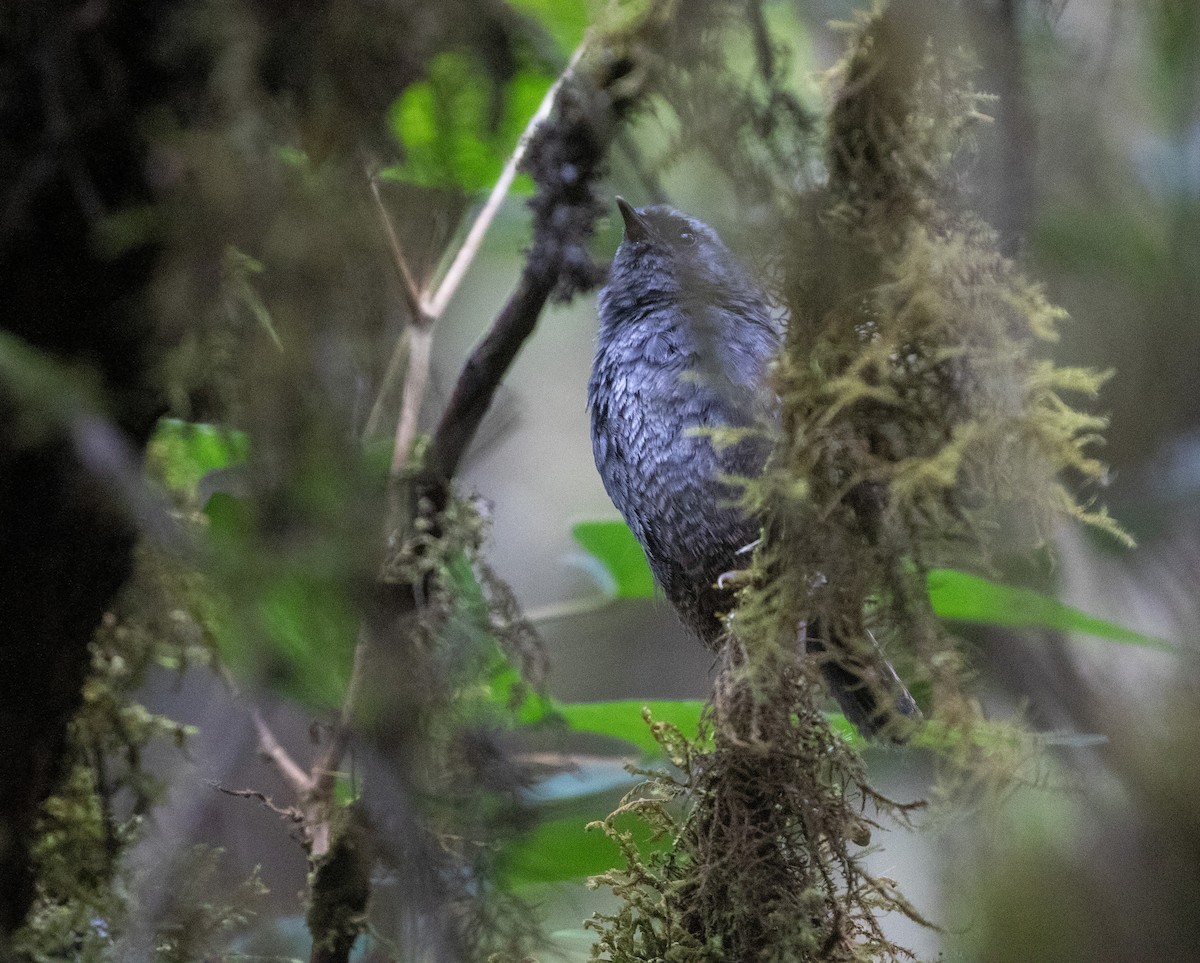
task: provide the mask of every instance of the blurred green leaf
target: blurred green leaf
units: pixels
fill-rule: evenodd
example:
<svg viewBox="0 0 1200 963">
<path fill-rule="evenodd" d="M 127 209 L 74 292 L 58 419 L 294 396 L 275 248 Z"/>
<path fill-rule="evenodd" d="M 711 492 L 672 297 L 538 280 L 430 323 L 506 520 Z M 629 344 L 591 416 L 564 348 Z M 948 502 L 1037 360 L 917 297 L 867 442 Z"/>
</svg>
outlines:
<svg viewBox="0 0 1200 963">
<path fill-rule="evenodd" d="M 575 815 L 544 822 L 515 844 L 510 844 L 502 851 L 499 875 L 503 885 L 516 886 L 580 879 L 603 872 L 624 864 L 619 847 L 598 828 L 586 829 L 587 820 Z M 669 840 L 651 841 L 652 831 L 643 821 L 633 818 L 623 820 L 619 816 L 617 826 L 632 833 L 639 849 L 646 854 L 656 850 L 663 851 L 668 848 Z"/>
<path fill-rule="evenodd" d="M 581 41 L 589 22 L 588 9 L 584 0 L 510 0 L 510 6 L 535 18 L 548 33 L 553 37 L 565 59 Z"/>
<path fill-rule="evenodd" d="M 263 686 L 310 709 L 335 709 L 341 704 L 350 675 L 357 618 L 337 585 L 324 582 L 295 566 L 256 588 L 249 605 L 233 605 L 229 599 L 211 597 L 206 600 L 205 619 L 216 641 L 222 661 L 241 681 Z"/>
<path fill-rule="evenodd" d="M 230 542 L 247 534 L 251 530 L 252 519 L 249 509 L 245 501 L 225 492 L 216 492 L 208 500 L 202 512 L 209 519 L 209 535 L 217 541 Z"/>
<path fill-rule="evenodd" d="M 349 679 L 359 616 L 348 603 L 341 586 L 328 583 L 304 570 L 297 570 L 280 578 L 264 592 L 258 609 L 264 632 L 273 644 L 278 662 L 285 671 L 272 678 L 272 688 L 309 706 L 335 708 L 341 705 Z"/>
<path fill-rule="evenodd" d="M 650 700 L 628 699 L 623 700 L 581 703 L 555 703 L 554 710 L 576 731 L 594 733 L 621 739 L 635 746 L 646 754 L 659 755 L 661 750 L 643 716 L 643 710 L 648 709 L 654 723 L 664 722 L 677 726 L 686 737 L 695 739 L 705 703 L 699 700 Z"/>
<path fill-rule="evenodd" d="M 1000 584 L 981 577 L 950 569 L 935 569 L 928 572 L 927 584 L 934 612 L 944 619 L 1018 628 L 1039 628 L 1082 633 L 1126 644 L 1173 652 L 1174 648 L 1168 641 L 1144 635 L 1107 621 L 1093 617 L 1061 603 L 1052 597 L 1024 588 Z"/>
<path fill-rule="evenodd" d="M 859 732 L 855 725 L 841 713 L 829 713 L 824 714 L 831 727 L 845 742 L 852 746 L 860 749 L 868 745 L 867 741 Z"/>
<path fill-rule="evenodd" d="M 348 805 L 360 798 L 361 788 L 353 779 L 340 775 L 335 778 L 334 795 L 335 802 L 340 806 Z"/>
<path fill-rule="evenodd" d="M 489 189 L 497 179 L 524 128 L 552 82 L 552 78 L 530 68 L 518 71 L 502 92 L 503 113 L 495 118 L 491 79 L 477 63 L 462 53 L 441 53 L 430 62 L 426 78 L 410 85 L 392 107 L 390 118 L 391 129 L 405 151 L 403 162 L 383 172 L 387 177 L 426 187 L 456 187 L 470 193 Z M 514 189 L 528 193 L 533 187 L 528 178 L 522 178 Z"/>
<path fill-rule="evenodd" d="M 153 470 L 167 488 L 180 493 L 193 494 L 200 479 L 208 472 L 243 463 L 246 459 L 249 447 L 247 437 L 244 433 L 209 424 L 187 422 L 163 417 L 158 423 L 149 443 L 147 459 Z"/>
<path fill-rule="evenodd" d="M 560 716 L 576 731 L 594 733 L 624 740 L 651 756 L 660 756 L 662 751 L 643 715 L 643 710 L 649 710 L 652 723 L 666 723 L 676 726 L 688 739 L 695 739 L 699 730 L 699 723 L 706 703 L 700 700 L 670 700 L 628 699 L 585 703 L 553 703 L 553 712 Z M 851 722 L 839 713 L 827 713 L 826 717 L 835 731 L 850 744 L 861 747 L 865 741 Z"/>
<path fill-rule="evenodd" d="M 212 494 L 202 511 L 209 521 L 208 534 L 220 558 L 240 573 L 230 581 L 242 594 L 237 600 L 209 593 L 203 598 L 205 620 L 217 644 L 223 663 L 240 679 L 254 685 L 263 685 L 310 708 L 328 709 L 340 706 L 350 675 L 358 614 L 328 557 L 299 553 L 277 564 L 258 564 L 254 519 L 248 502 L 223 491 Z M 245 568 L 236 567 L 248 558 L 252 560 Z"/>
<path fill-rule="evenodd" d="M 28 440 L 33 440 L 43 432 L 67 423 L 80 412 L 98 410 L 95 377 L 84 368 L 73 368 L 58 361 L 21 338 L 6 331 L 0 331 L 0 383 L 19 402 L 14 411 L 5 411 L 5 417 L 20 417 L 21 430 L 28 434 Z"/>
<path fill-rule="evenodd" d="M 929 571 L 927 584 L 934 612 L 943 619 L 1021 628 L 1045 628 L 1083 633 L 1123 643 L 1173 652 L 1175 648 L 1165 640 L 1145 635 L 1084 613 L 1036 591 L 1000 584 L 981 577 L 949 569 L 937 569 Z M 574 538 L 603 568 L 608 594 L 613 598 L 644 598 L 653 596 L 653 577 L 640 546 L 626 524 L 620 520 L 580 522 L 571 528 Z"/>
<path fill-rule="evenodd" d="M 1033 242 L 1040 258 L 1061 269 L 1096 274 L 1111 274 L 1147 290 L 1156 290 L 1161 283 L 1170 255 L 1167 242 L 1155 233 L 1153 221 L 1146 220 L 1143 211 L 1091 204 L 1057 207 L 1039 217 Z"/>
<path fill-rule="evenodd" d="M 605 590 L 612 598 L 652 598 L 655 592 L 654 579 L 641 547 L 626 524 L 618 520 L 579 522 L 572 527 L 572 536 L 586 552 L 600 563 L 606 576 Z"/>
<path fill-rule="evenodd" d="M 231 293 L 251 315 L 270 337 L 277 348 L 282 349 L 283 345 L 266 304 L 254 286 L 254 278 L 264 273 L 265 267 L 261 262 L 230 245 L 226 250 L 223 268 L 224 279 Z"/>
</svg>

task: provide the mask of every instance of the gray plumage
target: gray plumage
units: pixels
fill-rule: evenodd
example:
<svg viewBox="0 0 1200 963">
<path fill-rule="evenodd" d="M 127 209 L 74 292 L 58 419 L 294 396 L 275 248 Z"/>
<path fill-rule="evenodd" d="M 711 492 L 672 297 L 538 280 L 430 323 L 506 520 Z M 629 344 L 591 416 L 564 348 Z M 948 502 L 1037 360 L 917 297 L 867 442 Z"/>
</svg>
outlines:
<svg viewBox="0 0 1200 963">
<path fill-rule="evenodd" d="M 605 488 L 644 549 L 655 576 L 686 626 L 711 648 L 718 646 L 724 629 L 720 617 L 733 603 L 732 593 L 716 586 L 719 575 L 745 565 L 749 555 L 737 553 L 759 538 L 759 522 L 737 506 L 740 488 L 724 479 L 758 476 L 769 454 L 778 405 L 768 386 L 768 367 L 785 333 L 765 294 L 709 226 L 664 205 L 635 210 L 618 197 L 626 234 L 616 253 L 607 285 L 599 294 L 599 344 L 588 388 L 594 457 Z M 881 671 L 864 673 L 876 681 L 869 685 L 834 659 L 829 661 L 824 675 L 847 715 L 867 733 L 878 730 L 880 675 L 889 698 L 905 716 L 918 710 L 881 655 Z M 706 431 L 723 427 L 748 429 L 736 443 L 714 446 Z"/>
</svg>

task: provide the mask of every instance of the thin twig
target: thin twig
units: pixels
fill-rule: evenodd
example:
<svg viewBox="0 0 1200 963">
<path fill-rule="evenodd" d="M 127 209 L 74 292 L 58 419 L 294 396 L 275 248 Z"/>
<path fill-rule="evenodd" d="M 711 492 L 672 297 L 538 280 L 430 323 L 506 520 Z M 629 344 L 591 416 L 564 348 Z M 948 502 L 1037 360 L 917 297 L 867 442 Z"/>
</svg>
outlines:
<svg viewBox="0 0 1200 963">
<path fill-rule="evenodd" d="M 419 416 L 427 386 L 430 357 L 431 331 L 436 318 L 429 312 L 403 251 L 398 234 L 383 202 L 377 174 L 369 171 L 368 178 L 379 215 L 384 228 L 399 276 L 410 318 L 397 342 L 364 432 L 364 437 L 370 437 L 381 416 L 383 404 L 402 367 L 402 356 L 406 355 L 404 387 L 400 415 L 394 440 L 391 474 L 395 478 L 403 467 L 417 431 Z"/>
<path fill-rule="evenodd" d="M 408 333 L 407 343 L 408 355 L 407 372 L 404 383 L 401 408 L 394 441 L 390 473 L 392 478 L 397 478 L 403 470 L 418 431 L 420 414 L 428 384 L 432 350 L 433 331 L 431 323 L 425 326 L 413 326 Z"/>
<path fill-rule="evenodd" d="M 231 796 L 256 800 L 274 813 L 297 823 L 304 823 L 304 815 L 294 807 L 281 807 L 274 803 L 270 797 L 261 791 L 252 789 L 230 789 L 210 780 L 207 784 L 221 793 Z"/>
<path fill-rule="evenodd" d="M 375 436 L 383 419 L 385 402 L 391 393 L 392 386 L 396 384 L 402 371 L 407 368 L 408 338 L 409 329 L 407 323 L 398 338 L 383 379 L 381 387 L 373 404 L 361 435 L 364 442 Z"/>
<path fill-rule="evenodd" d="M 572 599 L 525 611 L 524 616 L 527 621 L 536 624 L 561 620 L 600 611 L 610 606 L 614 599 L 607 595 L 596 595 L 576 599 Z"/>
<path fill-rule="evenodd" d="M 420 410 L 427 389 L 433 327 L 444 313 L 479 251 L 485 236 L 506 197 L 534 134 L 539 126 L 550 114 L 561 85 L 573 72 L 585 49 L 586 38 L 574 52 L 567 66 L 550 88 L 519 138 L 515 148 L 445 273 L 431 295 L 421 293 L 405 257 L 397 233 L 383 204 L 377 177 L 369 174 L 372 190 L 402 282 L 414 326 L 405 331 L 394 350 L 385 377 L 368 422 L 368 428 L 373 429 L 379 421 L 375 414 L 391 391 L 400 372 L 402 353 L 407 350 L 404 397 L 393 451 L 392 476 L 397 476 L 405 463 L 417 430 Z M 428 337 L 428 342 L 417 346 L 418 332 Z"/>
<path fill-rule="evenodd" d="M 470 266 L 512 182 L 537 127 L 552 111 L 558 90 L 573 71 L 584 49 L 581 43 L 568 66 L 548 92 L 524 133 L 436 291 L 428 299 L 420 294 L 382 199 L 375 177 L 370 181 L 413 319 L 406 332 L 408 359 L 403 400 L 397 427 L 391 474 L 398 475 L 417 432 L 417 421 L 427 385 L 434 325 L 444 312 Z M 439 424 L 442 458 L 438 464 L 451 475 L 487 407 L 501 375 L 536 322 L 557 277 L 557 270 L 533 269 L 527 264 L 518 287 L 465 367 L 447 413 Z M 348 748 L 370 648 L 370 625 L 364 621 L 355 649 L 353 669 L 339 720 L 324 751 L 315 760 L 310 774 L 292 773 L 291 781 L 304 803 L 304 819 L 310 843 L 310 854 L 315 860 L 328 852 L 330 837 L 329 817 L 339 766 Z M 375 407 L 380 405 L 391 387 L 386 378 Z M 389 369 L 400 367 L 394 355 Z M 452 430 L 461 418 L 461 431 Z M 284 753 L 277 765 L 283 770 Z"/>
<path fill-rule="evenodd" d="M 483 340 L 475 347 L 462 370 L 453 393 L 433 435 L 427 466 L 432 477 L 442 484 L 452 478 L 467 448 L 472 441 L 502 379 L 524 342 L 532 332 L 558 277 L 557 264 L 553 270 L 527 262 L 520 280 Z"/>
<path fill-rule="evenodd" d="M 308 775 L 279 742 L 266 722 L 257 706 L 251 705 L 250 710 L 258 738 L 259 752 L 276 766 L 281 776 L 299 799 L 311 790 L 312 781 Z M 237 681 L 227 667 L 218 663 L 216 667 L 218 676 L 234 698 L 241 698 L 243 694 Z"/>
<path fill-rule="evenodd" d="M 340 715 L 325 750 L 314 763 L 312 777 L 315 783 L 314 794 L 331 794 L 345 753 L 349 746 L 357 705 L 370 648 L 368 630 L 365 624 L 360 630 L 354 653 L 351 675 L 343 702 Z"/>
<path fill-rule="evenodd" d="M 339 717 L 334 726 L 328 743 L 313 763 L 309 779 L 310 789 L 302 796 L 310 859 L 316 860 L 328 854 L 331 838 L 330 820 L 337 779 L 342 761 L 349 747 L 366 664 L 370 650 L 368 626 L 365 622 L 360 629 L 354 652 L 352 669 Z"/>
<path fill-rule="evenodd" d="M 421 293 L 403 252 L 399 237 L 383 203 L 377 174 L 369 171 L 368 178 L 376 205 L 387 236 L 395 264 L 400 275 L 407 305 L 410 311 L 412 323 L 422 327 L 433 321 L 425 309 Z"/>
<path fill-rule="evenodd" d="M 278 741 L 256 707 L 252 707 L 252 716 L 257 732 L 260 752 L 275 765 L 284 780 L 298 797 L 302 799 L 313 789 L 314 781 L 291 757 Z"/>
</svg>

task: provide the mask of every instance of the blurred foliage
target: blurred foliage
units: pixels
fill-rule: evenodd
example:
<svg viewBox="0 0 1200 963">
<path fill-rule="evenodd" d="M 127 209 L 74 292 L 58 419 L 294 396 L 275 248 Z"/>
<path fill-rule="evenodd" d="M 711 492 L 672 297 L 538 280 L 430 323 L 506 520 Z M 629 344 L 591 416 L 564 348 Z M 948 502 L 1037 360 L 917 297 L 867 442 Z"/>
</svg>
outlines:
<svg viewBox="0 0 1200 963">
<path fill-rule="evenodd" d="M 1126 644 L 1173 652 L 1176 648 L 1163 639 L 1154 638 L 1089 615 L 1065 605 L 1053 598 L 1026 588 L 1002 585 L 968 573 L 945 569 L 931 569 L 926 576 L 932 610 L 935 614 L 946 620 L 1016 628 L 1037 628 L 1090 635 Z"/>
<path fill-rule="evenodd" d="M 545 0 L 521 0 L 511 6 L 526 16 L 536 35 L 545 34 L 549 42 L 538 45 L 540 56 L 520 66 L 501 89 L 492 86 L 479 59 L 457 50 L 437 54 L 427 63 L 424 77 L 408 86 L 392 105 L 389 115 L 391 129 L 402 149 L 404 160 L 383 170 L 383 176 L 423 187 L 447 187 L 473 194 L 492 187 L 526 125 L 575 46 L 582 40 L 589 16 L 584 0 L 550 3 Z M 525 195 L 533 194 L 533 180 L 522 174 L 514 184 L 514 190 Z"/>
<path fill-rule="evenodd" d="M 483 562 L 481 549 L 487 525 L 471 503 L 454 499 L 440 512 L 423 502 L 411 527 L 395 533 L 381 576 L 384 586 L 420 592 L 421 604 L 403 618 L 402 649 L 369 652 L 359 700 L 363 744 L 385 764 L 368 770 L 360 799 L 353 808 L 368 827 L 380 866 L 395 879 L 402 930 L 390 936 L 404 946 L 415 926 L 434 930 L 418 940 L 448 948 L 460 958 L 486 958 L 494 952 L 520 958 L 538 943 L 537 926 L 521 896 L 495 882 L 502 877 L 502 842 L 515 843 L 533 823 L 521 794 L 531 775 L 510 753 L 503 740 L 515 723 L 515 711 L 522 702 L 537 698 L 545 665 L 540 640 L 515 606 L 510 591 Z"/>
<path fill-rule="evenodd" d="M 404 150 L 404 162 L 381 172 L 383 176 L 425 187 L 452 187 L 469 192 L 479 192 L 491 187 L 499 175 L 520 134 L 553 81 L 553 76 L 527 72 L 517 73 L 504 92 L 505 115 L 489 129 L 488 113 L 491 108 L 485 85 L 475 62 L 461 54 L 447 53 L 434 58 L 429 67 L 428 78 L 410 85 L 392 109 L 391 123 Z M 516 190 L 527 195 L 533 193 L 533 181 L 525 175 L 513 184 Z"/>
<path fill-rule="evenodd" d="M 190 423 L 177 419 L 163 418 L 159 422 L 147 450 L 148 472 L 170 491 L 184 497 L 196 497 L 198 484 L 205 475 L 245 462 L 248 451 L 248 439 L 244 433 L 226 430 L 210 424 Z"/>
<path fill-rule="evenodd" d="M 246 928 L 257 916 L 257 905 L 266 892 L 256 870 L 249 878 L 231 889 L 219 878 L 218 867 L 223 854 L 221 850 L 197 845 L 177 856 L 171 875 L 172 887 L 167 908 L 163 912 L 155 942 L 156 957 L 164 963 L 192 963 L 224 949 L 232 935 Z"/>
<path fill-rule="evenodd" d="M 1113 736 L 1098 766 L 1086 765 L 1068 773 L 1076 789 L 1048 797 L 1022 794 L 1004 811 L 991 813 L 992 820 L 958 855 L 973 885 L 958 889 L 949 910 L 966 911 L 973 924 L 962 936 L 964 958 L 1007 962 L 1037 958 L 1079 962 L 1101 958 L 1123 961 L 1185 959 L 1191 955 L 1198 929 L 1193 908 L 1198 890 L 1194 871 L 1200 839 L 1195 768 L 1175 764 L 1196 750 L 1195 728 L 1179 724 L 1197 714 L 1197 667 L 1193 652 L 1166 688 L 1160 702 L 1108 720 Z M 1099 709 L 1110 714 L 1114 709 L 1101 693 L 1088 693 Z"/>
<path fill-rule="evenodd" d="M 250 453 L 249 437 L 243 432 L 163 418 L 151 440 L 147 454 L 149 470 L 190 512 L 184 517 L 203 527 L 217 582 L 191 594 L 189 603 L 198 621 L 220 653 L 221 663 L 248 685 L 267 683 L 276 692 L 313 709 L 334 709 L 342 704 L 350 675 L 352 652 L 359 616 L 329 560 L 338 556 L 318 550 L 311 554 L 286 551 L 276 561 L 257 556 L 260 533 L 255 503 L 246 496 L 246 466 Z M 241 583 L 252 595 L 243 609 L 227 594 L 213 589 L 227 579 Z M 337 492 L 312 492 L 312 501 L 334 508 Z M 246 644 L 248 637 L 259 640 L 254 646 Z M 328 485 L 328 475 L 318 483 Z"/>
<path fill-rule="evenodd" d="M 641 547 L 626 524 L 620 520 L 580 522 L 572 526 L 571 535 L 591 558 L 599 562 L 605 593 L 614 599 L 651 598 L 656 594 L 653 576 Z"/>
</svg>

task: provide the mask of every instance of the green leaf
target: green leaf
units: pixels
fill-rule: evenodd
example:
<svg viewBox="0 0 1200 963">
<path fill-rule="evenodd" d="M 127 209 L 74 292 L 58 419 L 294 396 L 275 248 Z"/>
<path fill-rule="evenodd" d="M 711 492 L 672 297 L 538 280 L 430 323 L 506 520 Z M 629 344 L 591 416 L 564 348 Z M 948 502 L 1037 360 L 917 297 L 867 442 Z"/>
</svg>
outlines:
<svg viewBox="0 0 1200 963">
<path fill-rule="evenodd" d="M 604 588 L 611 598 L 652 598 L 655 592 L 654 579 L 643 551 L 633 534 L 623 520 L 585 521 L 572 526 L 572 534 L 577 543 L 602 566 Z"/>
<path fill-rule="evenodd" d="M 410 85 L 392 107 L 389 126 L 404 149 L 404 161 L 384 172 L 387 177 L 426 187 L 455 187 L 468 192 L 478 192 L 493 186 L 522 132 L 553 80 L 536 70 L 518 70 L 503 91 L 503 115 L 493 117 L 492 80 L 474 60 L 460 53 L 450 52 L 438 55 L 430 62 L 426 78 Z M 533 186 L 525 179 L 526 193 Z"/>
<path fill-rule="evenodd" d="M 852 722 L 840 713 L 826 713 L 825 716 L 831 727 L 847 744 L 860 749 L 865 747 L 869 744 Z"/>
<path fill-rule="evenodd" d="M 643 710 L 648 709 L 654 722 L 664 722 L 676 726 L 688 738 L 696 738 L 704 703 L 699 700 L 650 700 L 628 699 L 623 700 L 581 703 L 555 703 L 554 710 L 576 731 L 595 733 L 625 740 L 649 755 L 660 755 L 661 749 L 643 715 Z"/>
<path fill-rule="evenodd" d="M 539 825 L 526 837 L 504 849 L 501 854 L 499 875 L 503 885 L 512 886 L 559 882 L 585 878 L 624 865 L 620 847 L 599 828 L 586 829 L 587 820 L 575 815 L 547 821 Z M 653 831 L 644 822 L 632 817 L 626 820 L 618 817 L 618 826 L 632 833 L 640 851 L 646 854 L 667 849 L 670 841 L 664 840 L 652 841 Z"/>
<path fill-rule="evenodd" d="M 581 41 L 589 21 L 587 4 L 582 0 L 510 0 L 510 5 L 517 10 L 533 16 L 555 40 L 564 57 L 568 56 Z"/>
<path fill-rule="evenodd" d="M 662 754 L 662 748 L 654 738 L 651 726 L 645 720 L 644 711 L 648 710 L 653 723 L 666 723 L 676 726 L 686 737 L 694 739 L 699 731 L 699 723 L 706 704 L 701 700 L 626 699 L 583 703 L 549 703 L 550 712 L 560 717 L 575 731 L 586 732 L 617 738 L 633 745 L 647 755 L 658 756 Z M 863 746 L 865 742 L 852 724 L 839 713 L 828 713 L 827 717 L 835 731 L 852 745 Z M 536 721 L 543 716 L 527 716 L 523 709 L 521 721 Z"/>
<path fill-rule="evenodd" d="M 162 418 L 158 422 L 149 444 L 147 456 L 148 464 L 169 490 L 194 495 L 198 481 L 208 472 L 246 462 L 249 446 L 247 437 L 244 433 L 209 424 L 187 422 L 170 418 Z"/>
<path fill-rule="evenodd" d="M 250 532 L 252 527 L 252 515 L 245 500 L 224 492 L 216 492 L 208 500 L 202 512 L 209 519 L 209 534 L 216 541 L 229 545 Z"/>
<path fill-rule="evenodd" d="M 329 571 L 327 555 L 298 555 L 278 564 L 238 564 L 256 552 L 254 518 L 248 501 L 219 491 L 210 497 L 203 511 L 209 520 L 208 533 L 215 555 L 234 567 L 226 575 L 235 597 L 220 592 L 203 595 L 204 620 L 216 642 L 222 661 L 238 678 L 296 700 L 309 708 L 330 709 L 340 705 L 349 679 L 359 615 L 335 569 Z"/>
<path fill-rule="evenodd" d="M 298 569 L 282 572 L 255 590 L 253 600 L 239 605 L 221 596 L 208 597 L 204 617 L 217 643 L 222 661 L 239 679 L 266 687 L 309 708 L 325 710 L 340 707 L 350 675 L 358 617 L 339 587 Z"/>
<path fill-rule="evenodd" d="M 1017 628 L 1039 628 L 1082 633 L 1126 644 L 1165 651 L 1175 651 L 1175 647 L 1165 640 L 1141 634 L 1110 622 L 1088 615 L 1064 604 L 1051 597 L 1026 588 L 1003 585 L 975 575 L 948 569 L 935 569 L 928 572 L 927 585 L 934 612 L 943 619 Z"/>
<path fill-rule="evenodd" d="M 266 590 L 258 608 L 262 626 L 273 645 L 276 664 L 282 673 L 271 680 L 273 688 L 309 706 L 335 708 L 341 705 L 349 681 L 354 643 L 358 625 L 358 614 L 349 603 L 341 587 L 304 571 L 296 571 L 280 578 Z"/>
<path fill-rule="evenodd" d="M 358 800 L 361 795 L 361 787 L 352 779 L 339 774 L 335 779 L 334 794 L 334 800 L 340 806 L 348 805 Z"/>
</svg>

